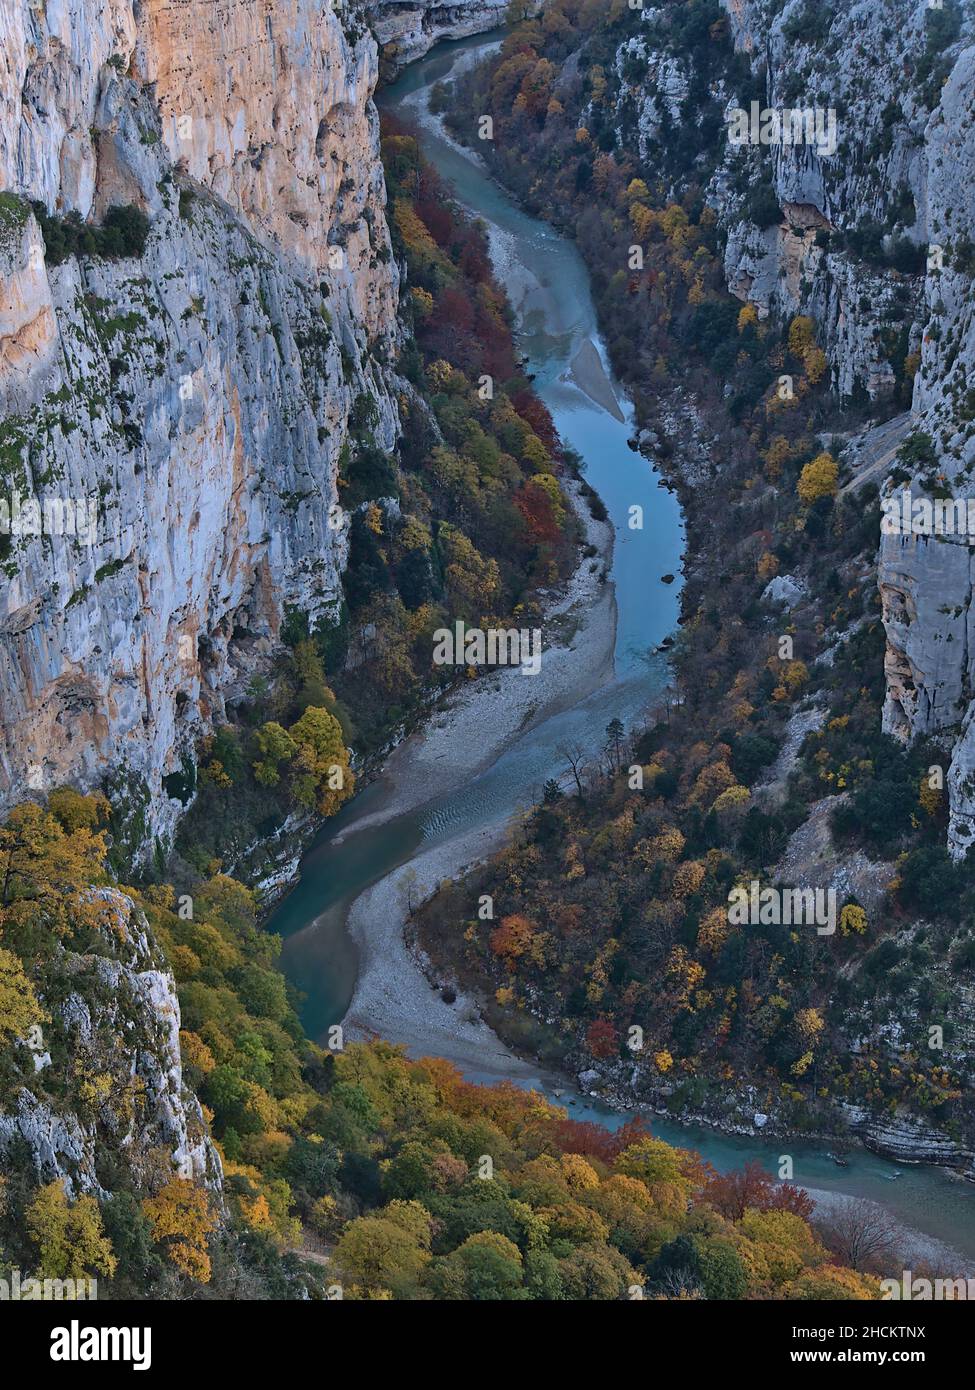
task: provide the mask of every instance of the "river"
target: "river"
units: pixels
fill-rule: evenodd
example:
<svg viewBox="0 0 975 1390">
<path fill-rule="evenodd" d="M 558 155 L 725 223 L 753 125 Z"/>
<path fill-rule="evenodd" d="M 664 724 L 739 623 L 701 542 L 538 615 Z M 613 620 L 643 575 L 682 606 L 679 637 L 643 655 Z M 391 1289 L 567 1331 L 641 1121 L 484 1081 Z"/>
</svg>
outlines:
<svg viewBox="0 0 975 1390">
<path fill-rule="evenodd" d="M 380 105 L 420 124 L 423 150 L 462 204 L 487 222 L 495 270 L 513 302 L 518 345 L 562 436 L 584 459 L 585 476 L 606 504 L 616 534 L 611 572 L 617 607 L 614 676 L 602 689 L 513 742 L 493 765 L 438 797 L 387 821 L 355 829 L 381 806 L 385 788 L 379 781 L 364 789 L 320 832 L 302 861 L 300 879 L 268 923 L 285 938 L 281 962 L 288 977 L 306 996 L 301 1017 L 310 1035 L 321 1038 L 329 1025 L 345 1017 L 357 981 L 358 953 L 346 925 L 359 895 L 432 846 L 449 843 L 530 803 L 544 779 L 565 770 L 558 748 L 575 741 L 598 747 L 609 719 L 619 716 L 628 728 L 640 719 L 668 682 L 667 663 L 656 650 L 677 624 L 684 531 L 679 505 L 651 465 L 627 445 L 633 434 L 632 406 L 612 378 L 598 329 L 585 266 L 575 247 L 545 224 L 526 215 L 468 154 L 448 140 L 425 108 L 429 87 L 490 51 L 498 37 L 482 36 L 439 46 L 380 95 Z M 872 1198 L 886 1205 L 901 1222 L 975 1259 L 975 1187 L 939 1169 L 895 1165 L 858 1148 L 848 1153 L 849 1167 L 838 1168 L 819 1145 L 724 1136 L 709 1129 L 654 1118 L 653 1131 L 666 1141 L 696 1149 L 720 1171 L 757 1157 L 774 1174 L 786 1151 L 793 1160 L 795 1180 L 810 1188 Z M 571 1115 L 617 1127 L 626 1117 L 564 1088 Z M 530 1081 L 551 1094 L 566 1084 L 526 1068 Z M 644 531 L 628 529 L 629 508 L 643 507 Z M 471 1080 L 484 1079 L 474 1067 L 464 1067 Z"/>
</svg>

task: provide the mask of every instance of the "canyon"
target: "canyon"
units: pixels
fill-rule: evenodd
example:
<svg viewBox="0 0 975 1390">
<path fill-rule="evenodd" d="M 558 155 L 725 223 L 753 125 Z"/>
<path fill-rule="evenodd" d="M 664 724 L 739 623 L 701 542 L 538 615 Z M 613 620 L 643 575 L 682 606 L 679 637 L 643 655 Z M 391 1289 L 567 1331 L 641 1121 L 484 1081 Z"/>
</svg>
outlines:
<svg viewBox="0 0 975 1390">
<path fill-rule="evenodd" d="M 0 558 L 0 810 L 65 783 L 108 790 L 130 806 L 134 858 L 168 847 L 185 804 L 197 745 L 271 666 L 290 609 L 326 626 L 340 607 L 350 520 L 339 499 L 338 470 L 359 401 L 374 403 L 376 442 L 389 451 L 399 434 L 399 398 L 413 390 L 396 372 L 400 272 L 391 251 L 374 95 L 377 80 L 426 53 L 439 39 L 483 32 L 502 20 L 503 5 L 373 4 L 361 15 L 303 0 L 223 0 L 197 5 L 66 0 L 43 9 L 8 3 L 0 16 L 5 65 L 0 73 L 0 479 L 5 494 L 66 497 L 96 508 L 96 536 L 15 534 Z M 971 257 L 975 200 L 957 169 L 974 167 L 975 51 L 958 38 L 935 106 L 894 78 L 904 56 L 924 49 L 924 18 L 900 0 L 883 10 L 861 3 L 835 16 L 829 53 L 784 33 L 802 6 L 725 0 L 738 49 L 766 57 L 768 104 L 788 105 L 790 71 L 798 65 L 812 88 L 824 81 L 876 155 L 865 163 L 799 146 L 774 150 L 767 175 L 782 218 L 769 227 L 755 222 L 731 154 L 705 192 L 724 233 L 727 287 L 762 318 L 811 317 L 838 394 L 878 401 L 896 386 L 895 356 L 916 358 L 910 428 L 935 440 L 940 478 L 927 465 L 909 470 L 911 488 L 966 488 L 975 453 L 965 389 L 973 364 Z M 972 558 L 964 538 L 882 537 L 878 578 L 887 638 L 885 729 L 902 740 L 933 734 L 946 753 L 950 849 L 961 857 L 975 831 L 975 674 Z M 176 990 L 131 902 L 119 897 L 119 961 L 97 967 L 129 1023 L 146 1014 L 151 1032 L 123 1058 L 143 1074 L 155 1107 L 134 1148 L 146 1156 L 159 1143 L 219 1193 L 219 1159 L 179 1071 Z M 51 218 L 102 221 L 112 206 L 137 206 L 151 223 L 144 255 L 114 260 L 47 259 L 35 200 Z M 76 1173 L 81 1190 L 100 1190 L 88 1135 L 73 1117 L 39 1112 L 26 1095 L 16 1116 L 0 1116 L 0 1141 L 25 1138 L 45 1175 Z M 679 115 L 689 90 L 679 59 L 636 37 L 617 56 L 641 61 L 640 129 L 648 143 Z M 909 275 L 830 243 L 873 218 L 922 253 L 928 273 Z M 867 1128 L 875 1147 L 898 1158 L 970 1162 L 970 1154 L 936 1130 L 892 1122 Z M 93 1037 L 76 1002 L 81 1040 L 107 1054 L 111 1040 Z"/>
<path fill-rule="evenodd" d="M 0 190 L 43 203 L 51 214 L 99 218 L 115 203 L 136 203 L 153 226 L 142 262 L 45 264 L 36 218 L 7 208 L 0 223 L 0 396 L 4 490 L 98 502 L 95 544 L 61 536 L 19 536 L 0 598 L 0 675 L 6 695 L 0 721 L 0 806 L 68 780 L 95 786 L 108 770 L 150 836 L 170 837 L 181 807 L 162 784 L 192 761 L 194 744 L 267 663 L 290 604 L 325 622 L 337 605 L 349 521 L 337 504 L 336 473 L 351 406 L 364 393 L 376 402 L 381 443 L 395 439 L 396 267 L 390 256 L 373 94 L 380 66 L 376 42 L 363 21 L 304 0 L 278 5 L 271 16 L 252 0 L 186 5 L 74 2 L 45 12 L 13 5 L 4 10 Z M 762 316 L 807 313 L 815 321 L 840 395 L 889 390 L 892 374 L 884 334 L 937 311 L 938 333 L 911 331 L 904 348 L 919 355 L 912 426 L 937 437 L 960 480 L 972 463 L 972 427 L 957 424 L 958 395 L 970 362 L 970 273 L 951 252 L 973 229 L 971 191 L 954 176 L 959 163 L 974 160 L 971 112 L 975 57 L 961 43 L 935 110 L 910 86 L 895 92 L 891 73 L 923 44 L 923 15 L 904 3 L 892 6 L 903 24 L 885 27 L 864 4 L 836 17 L 828 53 L 783 34 L 798 7 L 732 0 L 725 6 L 739 49 L 766 57 L 768 104 L 788 104 L 790 64 L 798 60 L 812 86 L 827 62 L 835 99 L 876 154 L 867 164 L 799 145 L 772 150 L 770 175 L 783 220 L 765 229 L 751 221 L 729 156 L 707 193 L 726 232 L 727 285 Z M 962 853 L 975 820 L 970 557 L 963 542 L 885 536 L 879 564 L 888 640 L 886 728 L 900 737 L 937 733 L 950 760 L 951 846 Z M 367 12 L 382 48 L 404 63 L 438 40 L 484 30 L 498 20 L 497 6 L 375 5 Z M 879 213 L 894 189 L 905 212 L 892 230 L 924 249 L 939 236 L 949 252 L 919 281 L 829 249 L 829 234 Z M 640 136 L 654 139 L 665 107 L 675 119 L 688 90 L 680 59 L 631 38 L 617 60 L 642 59 Z"/>
</svg>

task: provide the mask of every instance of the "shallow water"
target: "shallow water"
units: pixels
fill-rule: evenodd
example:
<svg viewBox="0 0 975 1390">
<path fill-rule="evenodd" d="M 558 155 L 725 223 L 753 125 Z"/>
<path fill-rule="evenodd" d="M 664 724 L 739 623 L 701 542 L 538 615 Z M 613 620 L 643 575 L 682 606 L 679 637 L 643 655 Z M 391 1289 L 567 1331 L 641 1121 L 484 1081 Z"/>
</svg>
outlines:
<svg viewBox="0 0 975 1390">
<path fill-rule="evenodd" d="M 441 137 L 425 113 L 426 89 L 492 46 L 485 36 L 444 45 L 412 67 L 380 97 L 383 107 L 423 119 L 423 150 L 463 203 L 489 224 L 493 260 L 513 302 L 518 343 L 561 435 L 584 458 L 586 477 L 603 499 L 617 532 L 612 569 L 619 614 L 613 681 L 582 704 L 547 721 L 512 746 L 492 767 L 456 792 L 382 825 L 355 832 L 354 825 L 382 804 L 382 784 L 369 786 L 321 832 L 303 860 L 300 881 L 269 922 L 285 939 L 282 960 L 287 977 L 307 995 L 302 1022 L 316 1038 L 345 1014 L 355 986 L 357 953 L 346 929 L 348 911 L 359 894 L 424 848 L 499 818 L 534 800 L 544 779 L 565 769 L 557 747 L 573 740 L 599 747 L 606 724 L 616 715 L 631 728 L 667 683 L 667 663 L 653 651 L 677 623 L 680 584 L 663 585 L 662 574 L 679 574 L 684 538 L 680 508 L 647 461 L 630 449 L 632 407 L 618 387 L 612 387 L 620 412 L 604 409 L 583 392 L 567 374 L 580 349 L 591 342 L 606 372 L 599 399 L 611 383 L 583 261 L 574 247 L 551 228 L 523 213 L 469 156 Z M 850 1151 L 848 1168 L 838 1168 L 819 1145 L 763 1144 L 760 1139 L 727 1137 L 700 1127 L 653 1119 L 653 1131 L 668 1142 L 697 1149 L 720 1171 L 757 1157 L 774 1174 L 784 1151 L 792 1157 L 796 1182 L 882 1201 L 901 1220 L 975 1258 L 975 1187 L 933 1168 L 896 1166 L 861 1150 Z M 561 1099 L 573 1117 L 596 1120 L 614 1129 L 628 1118 L 566 1089 Z M 628 530 L 629 507 L 644 507 L 644 531 Z M 537 1083 L 551 1095 L 558 1083 L 540 1075 Z"/>
</svg>

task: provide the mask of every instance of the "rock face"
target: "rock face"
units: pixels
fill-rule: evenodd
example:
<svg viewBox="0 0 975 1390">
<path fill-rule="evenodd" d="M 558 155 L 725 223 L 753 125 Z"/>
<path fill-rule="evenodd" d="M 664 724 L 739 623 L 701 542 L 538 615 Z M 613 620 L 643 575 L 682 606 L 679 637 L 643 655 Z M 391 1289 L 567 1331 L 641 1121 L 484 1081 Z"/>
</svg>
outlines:
<svg viewBox="0 0 975 1390">
<path fill-rule="evenodd" d="M 90 1191 L 104 1197 L 111 1188 L 107 1156 L 121 1152 L 133 1175 L 141 1181 L 176 1170 L 182 1177 L 204 1183 L 220 1198 L 223 1169 L 195 1095 L 184 1086 L 179 1046 L 180 1010 L 172 975 L 161 966 L 147 923 L 127 896 L 110 888 L 92 891 L 104 901 L 108 914 L 95 949 L 84 952 L 62 950 L 62 998 L 43 1001 L 52 1019 L 43 1026 L 43 1043 L 60 1059 L 53 1067 L 50 1054 L 34 1049 L 35 1080 L 31 1089 L 22 1088 L 0 1112 L 0 1156 L 14 1143 L 25 1145 L 39 1182 L 64 1180 L 69 1195 Z"/>
<path fill-rule="evenodd" d="M 671 51 L 660 36 L 657 7 L 646 5 L 638 11 L 646 35 L 631 36 L 617 49 L 616 64 L 628 112 L 635 120 L 640 156 L 653 167 L 656 142 L 669 145 L 684 121 L 700 121 L 708 97 L 724 154 L 705 194 L 725 235 L 725 272 L 729 290 L 764 316 L 811 316 L 836 389 L 844 396 L 884 397 L 894 385 L 906 354 L 917 347 L 921 278 L 893 269 L 892 247 L 911 263 L 910 247 L 927 244 L 926 191 L 929 157 L 924 135 L 932 118 L 921 82 L 905 81 L 905 73 L 920 62 L 927 44 L 924 7 L 907 0 L 890 0 L 881 14 L 872 0 L 828 8 L 798 0 L 722 0 L 726 24 L 747 73 L 732 91 L 724 78 L 713 80 L 706 95 L 693 87 L 693 63 L 687 50 Z M 735 143 L 730 137 L 735 110 L 750 112 L 753 100 L 760 111 L 808 110 L 820 142 Z M 859 237 L 866 223 L 878 228 L 876 240 Z"/>
<path fill-rule="evenodd" d="M 393 74 L 411 61 L 423 56 L 442 38 L 457 39 L 484 32 L 503 24 L 508 0 L 447 0 L 443 3 L 433 0 L 366 0 L 366 12 L 381 48 L 385 71 Z M 525 8 L 529 14 L 541 8 L 541 0 L 533 0 Z"/>
<path fill-rule="evenodd" d="M 901 738 L 927 733 L 941 740 L 951 758 L 946 781 L 950 804 L 949 849 L 957 858 L 965 854 L 975 835 L 975 681 L 972 535 L 952 533 L 942 535 L 900 534 L 892 531 L 881 539 L 880 584 L 887 635 L 885 728 Z M 890 494 L 894 497 L 906 488 L 913 498 L 975 498 L 972 471 L 975 464 L 975 399 L 971 391 L 975 359 L 973 320 L 975 257 L 969 252 L 975 237 L 975 192 L 970 178 L 959 178 L 959 171 L 975 168 L 975 48 L 967 48 L 957 60 L 927 132 L 929 168 L 926 214 L 936 255 L 926 278 L 927 322 L 914 398 L 915 427 L 930 437 L 929 458 Z"/>
<path fill-rule="evenodd" d="M 975 270 L 975 194 L 969 173 L 975 166 L 975 40 L 971 19 L 906 0 L 862 0 L 843 6 L 788 0 L 721 0 L 734 44 L 747 66 L 734 91 L 716 79 L 708 92 L 728 128 L 734 110 L 819 110 L 824 141 L 728 144 L 706 195 L 725 234 L 725 272 L 729 289 L 763 316 L 810 316 L 835 387 L 843 397 L 885 400 L 897 387 L 902 407 L 913 375 L 912 430 L 931 436 L 925 456 L 906 483 L 913 496 L 975 497 L 975 397 L 970 389 L 975 355 L 972 281 Z M 949 849 L 960 857 L 975 837 L 975 680 L 972 546 L 967 535 L 889 535 L 881 540 L 879 579 L 887 637 L 885 729 L 901 739 L 929 734 L 943 744 L 950 808 Z M 640 11 L 646 34 L 621 44 L 615 63 L 635 110 L 641 153 L 652 162 L 653 142 L 702 112 L 701 100 L 686 109 L 692 71 L 687 55 L 661 47 L 652 6 Z"/>
<path fill-rule="evenodd" d="M 930 117 L 920 84 L 903 78 L 917 64 L 926 47 L 925 9 L 906 0 L 894 0 L 881 12 L 868 0 L 826 10 L 799 0 L 773 5 L 766 0 L 723 0 L 737 48 L 751 56 L 757 95 L 762 109 L 820 111 L 823 141 L 746 146 L 731 153 L 711 192 L 728 233 L 724 265 L 730 290 L 764 312 L 811 315 L 832 369 L 834 386 L 845 397 L 864 390 L 871 399 L 888 393 L 895 381 L 890 340 L 917 319 L 918 282 L 892 272 L 850 236 L 868 222 L 882 227 L 887 249 L 899 239 L 919 245 L 927 243 L 925 191 L 928 163 L 923 136 Z M 755 186 L 769 187 L 782 214 L 764 228 L 753 221 Z M 916 333 L 907 346 L 898 340 L 897 352 L 916 346 Z M 749 189 L 741 188 L 741 174 L 749 170 Z"/>
<path fill-rule="evenodd" d="M 269 658 L 289 603 L 326 622 L 336 603 L 347 545 L 335 482 L 351 406 L 363 394 L 376 400 L 378 442 L 391 447 L 397 427 L 386 360 L 396 335 L 397 274 L 390 252 L 372 87 L 377 75 L 376 45 L 368 31 L 311 0 L 285 0 L 272 8 L 251 0 L 193 5 L 84 0 L 41 9 L 17 0 L 0 10 L 0 321 L 0 513 L 37 498 L 41 523 L 28 512 L 0 538 L 0 807 L 64 781 L 97 784 L 109 768 L 146 808 L 149 833 L 166 834 L 180 806 L 166 795 L 163 778 L 181 769 L 197 738 Z M 135 204 L 151 221 L 142 257 L 48 261 L 27 199 L 98 222 L 113 204 Z"/>
<path fill-rule="evenodd" d="M 767 105 L 781 107 L 807 100 L 794 93 L 822 93 L 837 113 L 837 152 L 827 157 L 808 145 L 770 147 L 772 188 L 785 217 L 763 231 L 728 214 L 735 205 L 732 164 L 717 197 L 729 232 L 725 260 L 729 287 L 765 310 L 811 315 L 841 393 L 881 397 L 891 389 L 898 363 L 891 348 L 919 356 L 912 403 L 913 428 L 930 436 L 928 456 L 905 484 L 913 496 L 975 497 L 970 474 L 975 460 L 975 412 L 970 387 L 974 356 L 972 276 L 975 271 L 975 198 L 969 178 L 958 175 L 975 167 L 975 56 L 970 28 L 933 27 L 925 7 L 898 0 L 883 9 L 864 3 L 832 9 L 824 31 L 800 0 L 785 5 L 776 17 L 765 0 L 724 0 L 739 47 L 767 61 Z M 950 808 L 949 849 L 960 858 L 975 837 L 975 723 L 972 627 L 973 550 L 967 534 L 932 536 L 893 533 L 882 536 L 878 579 L 887 635 L 885 729 L 899 738 L 932 735 L 944 745 Z M 867 224 L 884 231 L 880 245 L 895 268 L 878 267 L 876 254 L 851 255 L 850 235 Z M 927 274 L 901 274 L 891 253 L 897 242 L 917 244 Z M 934 80 L 924 81 L 925 65 L 941 65 Z M 844 237 L 843 250 L 833 250 L 837 232 Z"/>
</svg>

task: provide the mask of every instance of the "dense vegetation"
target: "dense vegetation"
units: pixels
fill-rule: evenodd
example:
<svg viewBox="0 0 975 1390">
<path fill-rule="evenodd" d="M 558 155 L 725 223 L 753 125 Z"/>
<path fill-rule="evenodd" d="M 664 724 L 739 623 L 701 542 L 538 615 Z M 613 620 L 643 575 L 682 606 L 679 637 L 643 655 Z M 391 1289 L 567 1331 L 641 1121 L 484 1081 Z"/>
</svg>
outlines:
<svg viewBox="0 0 975 1390">
<path fill-rule="evenodd" d="M 110 259 L 141 257 L 144 252 L 149 229 L 149 219 L 143 211 L 132 204 L 114 205 L 108 209 L 100 225 L 85 222 L 76 210 L 63 217 L 49 214 L 44 204 L 34 200 L 31 205 L 42 232 L 46 263 L 57 266 L 72 256 L 94 256 Z"/>
<path fill-rule="evenodd" d="M 198 1090 L 223 1160 L 223 1195 L 176 1173 L 165 1146 L 146 1152 L 137 1140 L 156 1103 L 127 1074 L 134 1048 L 152 1047 L 151 1018 L 113 1015 L 106 1000 L 88 1037 L 78 1033 L 78 991 L 97 1004 L 98 964 L 110 965 L 140 920 L 119 924 L 119 893 L 91 889 L 104 881 L 104 802 L 66 790 L 52 794 L 48 809 L 25 803 L 0 830 L 4 883 L 0 920 L 0 1110 L 9 1114 L 24 1087 L 56 1114 L 73 1114 L 94 1138 L 104 1200 L 43 1178 L 22 1145 L 7 1147 L 0 1189 L 0 1271 L 58 1279 L 98 1278 L 100 1297 L 315 1297 L 481 1300 L 623 1299 L 635 1296 L 786 1299 L 878 1297 L 876 1278 L 847 1266 L 811 1228 L 806 1194 L 753 1168 L 719 1177 L 692 1153 L 669 1147 L 632 1124 L 614 1133 L 570 1119 L 539 1096 L 510 1086 L 474 1087 L 443 1060 L 408 1062 L 399 1049 L 379 1041 L 325 1053 L 303 1036 L 274 963 L 277 941 L 257 929 L 250 892 L 222 875 L 199 887 L 189 910 L 161 885 L 133 894 L 178 980 L 184 1081 Z M 37 1029 L 50 1062 L 36 1069 Z"/>
<path fill-rule="evenodd" d="M 626 9 L 556 1 L 508 34 L 497 57 L 436 96 L 452 124 L 536 210 L 573 234 L 592 270 L 602 324 L 618 372 L 630 385 L 642 423 L 651 424 L 686 505 L 690 542 L 681 631 L 672 652 L 675 686 L 665 716 L 648 729 L 609 728 L 602 758 L 567 749 L 564 777 L 552 782 L 517 842 L 464 885 L 447 886 L 421 916 L 420 935 L 434 956 L 480 987 L 491 1019 L 510 1039 L 577 1068 L 596 1066 L 610 1085 L 635 1085 L 681 1111 L 763 1110 L 789 1127 L 837 1129 L 846 1124 L 837 1102 L 852 1101 L 883 1118 L 905 1107 L 971 1142 L 974 1118 L 963 1082 L 965 997 L 973 961 L 966 925 L 975 903 L 971 871 L 950 864 L 944 851 L 946 757 L 935 746 L 903 748 L 881 733 L 884 646 L 874 563 L 879 527 L 876 488 L 841 497 L 843 430 L 863 419 L 867 403 L 836 400 L 811 319 L 764 320 L 725 291 L 717 220 L 702 196 L 716 148 L 714 82 L 722 76 L 748 105 L 750 69 L 731 49 L 726 17 L 706 0 L 664 8 L 654 17 L 655 45 L 691 63 L 691 91 L 679 132 L 667 130 L 641 161 L 629 85 L 643 77 L 613 58 L 635 19 Z M 729 923 L 728 895 L 734 884 L 795 882 L 783 857 L 793 833 L 806 826 L 790 868 L 815 883 L 841 853 L 859 868 L 839 897 L 837 931 Z M 887 414 L 906 396 L 917 359 L 903 356 L 907 333 L 894 334 L 894 391 L 870 408 Z M 706 450 L 687 428 L 689 387 L 710 428 Z M 486 112 L 494 121 L 494 140 L 477 142 L 478 121 Z M 931 442 L 915 435 L 903 450 L 914 463 Z M 788 734 L 793 751 L 771 776 Z M 789 607 L 773 600 L 777 578 Z"/>
</svg>

